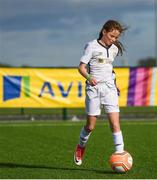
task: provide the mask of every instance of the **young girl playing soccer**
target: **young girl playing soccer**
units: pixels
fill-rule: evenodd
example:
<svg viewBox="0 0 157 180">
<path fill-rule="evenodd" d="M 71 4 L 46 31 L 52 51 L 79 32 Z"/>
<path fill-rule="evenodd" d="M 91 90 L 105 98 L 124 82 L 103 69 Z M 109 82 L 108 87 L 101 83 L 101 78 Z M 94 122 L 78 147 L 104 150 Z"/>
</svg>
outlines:
<svg viewBox="0 0 157 180">
<path fill-rule="evenodd" d="M 85 126 L 82 129 L 80 133 L 79 142 L 76 147 L 74 155 L 74 161 L 77 165 L 81 165 L 86 145 L 91 133 L 95 127 L 97 116 L 99 116 L 101 112 L 101 107 L 103 107 L 108 117 L 112 133 L 113 133 L 113 139 L 115 147 L 115 153 L 122 153 L 124 150 L 124 145 L 122 133 L 120 128 L 119 115 L 118 95 L 116 86 L 114 82 L 113 73 L 113 68 L 112 64 L 116 56 L 120 54 L 122 55 L 124 49 L 122 44 L 118 40 L 119 36 L 127 29 L 118 22 L 114 20 L 108 20 L 103 26 L 99 34 L 99 38 L 94 40 L 90 42 L 86 45 L 84 54 L 81 58 L 78 70 L 83 77 L 86 78 L 86 98 L 85 103 L 86 107 L 87 119 Z"/>
</svg>

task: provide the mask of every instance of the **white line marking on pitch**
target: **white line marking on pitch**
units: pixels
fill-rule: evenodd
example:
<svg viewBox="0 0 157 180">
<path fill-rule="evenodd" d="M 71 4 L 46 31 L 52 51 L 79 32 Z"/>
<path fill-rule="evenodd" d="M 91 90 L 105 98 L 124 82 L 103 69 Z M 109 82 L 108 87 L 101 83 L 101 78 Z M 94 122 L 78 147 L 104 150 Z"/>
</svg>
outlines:
<svg viewBox="0 0 157 180">
<path fill-rule="evenodd" d="M 42 123 L 30 123 L 32 122 L 24 123 L 17 123 L 16 125 L 16 123 L 2 122 L 4 123 L 0 123 L 0 127 L 43 127 L 41 126 L 45 127 L 49 127 L 53 126 L 51 127 L 58 126 L 62 127 L 66 126 L 64 127 L 68 126 L 66 127 L 71 126 L 81 126 L 82 124 L 81 122 L 81 124 L 76 122 L 72 123 L 63 124 L 59 122 L 57 123 L 46 123 L 48 122 Z M 124 126 L 127 125 L 157 125 L 157 121 L 145 122 L 141 121 L 143 122 L 137 121 L 139 122 L 125 122 L 120 124 Z M 108 125 L 108 123 L 106 122 L 102 123 L 104 122 L 100 123 L 99 122 L 95 125 L 98 126 Z"/>
</svg>

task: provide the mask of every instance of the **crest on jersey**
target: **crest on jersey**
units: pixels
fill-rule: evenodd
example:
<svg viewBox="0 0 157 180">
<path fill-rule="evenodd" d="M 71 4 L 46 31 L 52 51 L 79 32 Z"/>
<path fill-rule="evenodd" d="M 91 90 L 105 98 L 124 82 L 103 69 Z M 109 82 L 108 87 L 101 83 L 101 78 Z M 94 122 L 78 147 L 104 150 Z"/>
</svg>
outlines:
<svg viewBox="0 0 157 180">
<path fill-rule="evenodd" d="M 104 59 L 102 58 L 98 58 L 98 62 L 100 63 L 104 63 Z"/>
</svg>

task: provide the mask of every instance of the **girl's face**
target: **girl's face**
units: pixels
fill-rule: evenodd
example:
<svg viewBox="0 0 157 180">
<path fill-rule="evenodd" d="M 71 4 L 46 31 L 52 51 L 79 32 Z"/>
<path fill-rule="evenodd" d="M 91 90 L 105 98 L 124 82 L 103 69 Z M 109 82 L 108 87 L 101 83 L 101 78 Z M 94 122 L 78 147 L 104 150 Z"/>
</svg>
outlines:
<svg viewBox="0 0 157 180">
<path fill-rule="evenodd" d="M 102 41 L 108 46 L 109 46 L 115 42 L 116 40 L 117 42 L 118 37 L 119 39 L 120 33 L 117 29 L 112 29 L 114 30 L 107 32 L 105 29 L 103 32 Z"/>
</svg>

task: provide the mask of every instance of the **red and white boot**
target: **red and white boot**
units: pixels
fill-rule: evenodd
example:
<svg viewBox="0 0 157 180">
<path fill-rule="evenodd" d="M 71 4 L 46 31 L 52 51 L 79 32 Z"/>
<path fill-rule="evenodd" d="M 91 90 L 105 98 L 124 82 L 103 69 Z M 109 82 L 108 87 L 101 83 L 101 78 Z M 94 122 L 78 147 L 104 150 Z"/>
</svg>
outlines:
<svg viewBox="0 0 157 180">
<path fill-rule="evenodd" d="M 86 148 L 82 147 L 78 144 L 75 151 L 74 156 L 74 161 L 76 165 L 81 165 L 82 163 L 82 161 L 85 149 Z"/>
</svg>

